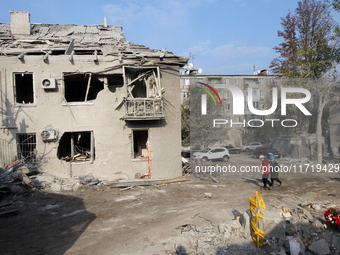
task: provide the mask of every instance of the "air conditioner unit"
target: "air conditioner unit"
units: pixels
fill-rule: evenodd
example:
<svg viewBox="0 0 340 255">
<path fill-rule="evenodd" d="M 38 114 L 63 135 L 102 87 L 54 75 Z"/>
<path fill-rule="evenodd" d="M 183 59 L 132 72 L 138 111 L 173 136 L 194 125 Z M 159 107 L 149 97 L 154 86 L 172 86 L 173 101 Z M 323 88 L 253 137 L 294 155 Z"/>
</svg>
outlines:
<svg viewBox="0 0 340 255">
<path fill-rule="evenodd" d="M 55 78 L 44 78 L 46 79 L 42 79 L 41 83 L 41 87 L 44 89 L 55 89 L 56 87 L 56 82 Z"/>
<path fill-rule="evenodd" d="M 57 131 L 53 129 L 49 129 L 47 130 L 43 130 L 40 135 L 41 135 L 41 139 L 44 141 L 56 141 L 57 139 Z"/>
</svg>

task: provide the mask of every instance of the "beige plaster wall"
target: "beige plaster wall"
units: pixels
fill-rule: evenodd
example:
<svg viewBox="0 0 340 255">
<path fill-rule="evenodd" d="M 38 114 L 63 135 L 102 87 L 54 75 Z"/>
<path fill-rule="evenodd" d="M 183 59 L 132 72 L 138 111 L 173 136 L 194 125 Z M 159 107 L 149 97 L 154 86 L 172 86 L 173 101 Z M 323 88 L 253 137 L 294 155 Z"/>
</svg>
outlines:
<svg viewBox="0 0 340 255">
<path fill-rule="evenodd" d="M 83 103 L 67 103 L 64 98 L 64 92 L 62 76 L 62 72 L 93 72 L 117 65 L 118 61 L 108 57 L 98 56 L 99 60 L 96 64 L 90 56 L 74 56 L 73 63 L 69 61 L 69 56 L 49 56 L 48 64 L 44 62 L 42 56 L 34 56 L 26 55 L 22 63 L 17 57 L 0 57 L 1 87 L 3 97 L 1 103 L 4 108 L 6 98 L 11 117 L 7 118 L 2 114 L 2 122 L 12 129 L 4 129 L 0 137 L 11 143 L 15 143 L 16 134 L 35 132 L 37 137 L 37 148 L 38 154 L 44 157 L 43 171 L 60 176 L 76 176 L 91 173 L 96 177 L 112 180 L 118 178 L 133 179 L 136 173 L 146 174 L 148 170 L 147 161 L 132 159 L 132 135 L 133 129 L 148 129 L 151 155 L 152 178 L 164 178 L 177 177 L 181 175 L 181 161 L 180 92 L 178 67 L 160 66 L 161 85 L 164 89 L 165 120 L 149 121 L 127 121 L 119 119 L 125 114 L 125 107 L 115 110 L 116 106 L 126 94 L 125 86 L 117 89 L 115 93 L 111 92 L 106 86 L 98 93 L 97 97 L 93 102 Z M 60 138 L 64 132 L 93 131 L 95 142 L 95 162 L 70 163 L 57 159 L 58 142 L 43 142 L 40 137 L 41 131 L 47 128 L 52 128 L 58 130 Z M 14 103 L 13 78 L 13 72 L 26 72 L 33 72 L 34 86 L 34 104 L 18 104 Z M 57 89 L 52 91 L 42 89 L 40 83 L 42 79 L 48 77 L 57 79 Z M 115 73 L 122 73 L 123 69 L 115 69 Z"/>
</svg>

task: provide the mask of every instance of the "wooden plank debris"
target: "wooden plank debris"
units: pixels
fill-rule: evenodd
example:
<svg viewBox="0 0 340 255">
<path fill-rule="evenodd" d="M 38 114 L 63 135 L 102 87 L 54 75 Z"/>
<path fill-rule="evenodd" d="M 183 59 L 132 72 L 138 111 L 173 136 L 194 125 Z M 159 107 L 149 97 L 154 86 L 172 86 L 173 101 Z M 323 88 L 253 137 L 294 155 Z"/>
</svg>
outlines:
<svg viewBox="0 0 340 255">
<path fill-rule="evenodd" d="M 87 86 L 86 94 L 85 98 L 85 102 L 87 102 L 88 95 L 90 87 L 90 85 L 92 77 L 92 73 L 90 73 Z"/>
<path fill-rule="evenodd" d="M 112 184 L 108 185 L 112 188 L 120 188 L 136 186 L 150 186 L 164 184 L 187 181 L 191 178 L 189 177 L 178 177 L 180 178 L 164 179 L 155 179 L 157 180 L 150 179 L 146 179 L 130 180 L 126 181 L 122 180 L 118 182 L 114 183 L 110 183 Z"/>
<path fill-rule="evenodd" d="M 19 212 L 19 210 L 15 209 L 16 210 L 11 210 L 3 212 L 0 212 L 0 217 L 9 215 L 14 214 L 12 215 L 20 213 Z"/>
<path fill-rule="evenodd" d="M 140 75 L 136 78 L 127 84 L 127 86 L 131 86 L 131 84 L 138 80 L 146 75 L 152 71 L 150 70 Z"/>
</svg>

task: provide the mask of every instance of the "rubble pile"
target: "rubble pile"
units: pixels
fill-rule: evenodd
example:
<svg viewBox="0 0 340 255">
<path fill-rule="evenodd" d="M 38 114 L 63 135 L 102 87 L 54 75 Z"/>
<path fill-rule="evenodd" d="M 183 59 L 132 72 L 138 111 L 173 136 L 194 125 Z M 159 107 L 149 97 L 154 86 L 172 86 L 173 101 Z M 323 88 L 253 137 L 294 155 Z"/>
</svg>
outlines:
<svg viewBox="0 0 340 255">
<path fill-rule="evenodd" d="M 295 208 L 288 208 L 282 207 L 282 215 L 286 221 L 286 225 L 285 234 L 287 238 L 284 244 L 286 254 L 290 254 L 294 255 L 292 248 L 294 242 L 298 244 L 299 252 L 295 254 L 339 254 L 340 250 L 340 233 L 339 229 L 328 226 L 324 220 L 323 216 L 324 212 L 328 206 L 323 206 L 319 204 L 302 202 L 300 205 Z"/>
<path fill-rule="evenodd" d="M 97 178 L 94 178 L 91 174 L 77 178 L 63 178 L 51 175 L 40 171 L 36 168 L 27 168 L 23 162 L 19 161 L 16 161 L 0 169 L 0 206 L 5 201 L 13 200 L 13 196 L 24 195 L 30 190 L 33 189 L 39 190 L 46 189 L 52 191 L 67 191 L 71 190 L 75 191 L 82 185 L 94 185 L 100 182 Z"/>
<path fill-rule="evenodd" d="M 220 224 L 216 225 L 211 221 L 198 214 L 192 217 L 193 221 L 192 223 L 179 226 L 175 229 L 179 230 L 180 235 L 170 242 L 174 242 L 174 246 L 176 247 L 176 254 L 237 254 L 238 251 L 251 252 L 255 252 L 257 249 L 253 243 L 248 230 L 248 235 L 244 224 L 239 222 L 241 219 L 228 222 L 221 222 Z"/>
<path fill-rule="evenodd" d="M 215 224 L 211 221 L 198 214 L 192 217 L 193 221 L 189 224 L 185 224 L 177 227 L 179 234 L 176 238 L 171 240 L 175 248 L 176 254 L 216 254 L 220 255 L 227 254 L 263 254 L 282 255 L 289 254 L 293 255 L 332 254 L 340 254 L 340 229 L 330 227 L 326 225 L 323 219 L 324 206 L 317 204 L 309 204 L 304 207 L 310 208 L 311 212 L 300 206 L 293 208 L 289 208 L 284 206 L 276 207 L 264 214 L 264 223 L 265 237 L 263 240 L 263 247 L 257 247 L 253 242 L 251 237 L 250 220 L 250 215 L 248 210 L 234 220 L 227 222 L 222 222 Z M 279 215 L 279 218 L 276 220 L 274 229 L 270 227 L 272 219 L 268 219 L 272 213 Z"/>
<path fill-rule="evenodd" d="M 25 170 L 20 167 L 23 166 L 23 162 L 17 160 L 4 167 L 0 168 L 0 193 L 3 194 L 7 194 L 9 193 L 13 195 L 18 195 L 23 194 L 25 193 L 27 189 L 34 187 L 34 184 L 29 176 L 32 175 L 37 174 L 36 169 L 29 169 L 25 171 Z"/>
</svg>

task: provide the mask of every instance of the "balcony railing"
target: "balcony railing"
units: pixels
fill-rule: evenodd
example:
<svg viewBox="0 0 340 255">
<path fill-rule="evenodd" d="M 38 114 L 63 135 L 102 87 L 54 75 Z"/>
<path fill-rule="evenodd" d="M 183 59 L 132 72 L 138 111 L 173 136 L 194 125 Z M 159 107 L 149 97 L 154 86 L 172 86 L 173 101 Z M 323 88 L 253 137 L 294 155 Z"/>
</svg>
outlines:
<svg viewBox="0 0 340 255">
<path fill-rule="evenodd" d="M 125 102 L 125 107 L 126 111 L 124 116 L 123 119 L 128 120 L 152 120 L 163 119 L 164 117 L 164 111 L 163 100 L 159 99 L 149 98 L 134 98 L 132 99 L 127 99 Z"/>
</svg>

